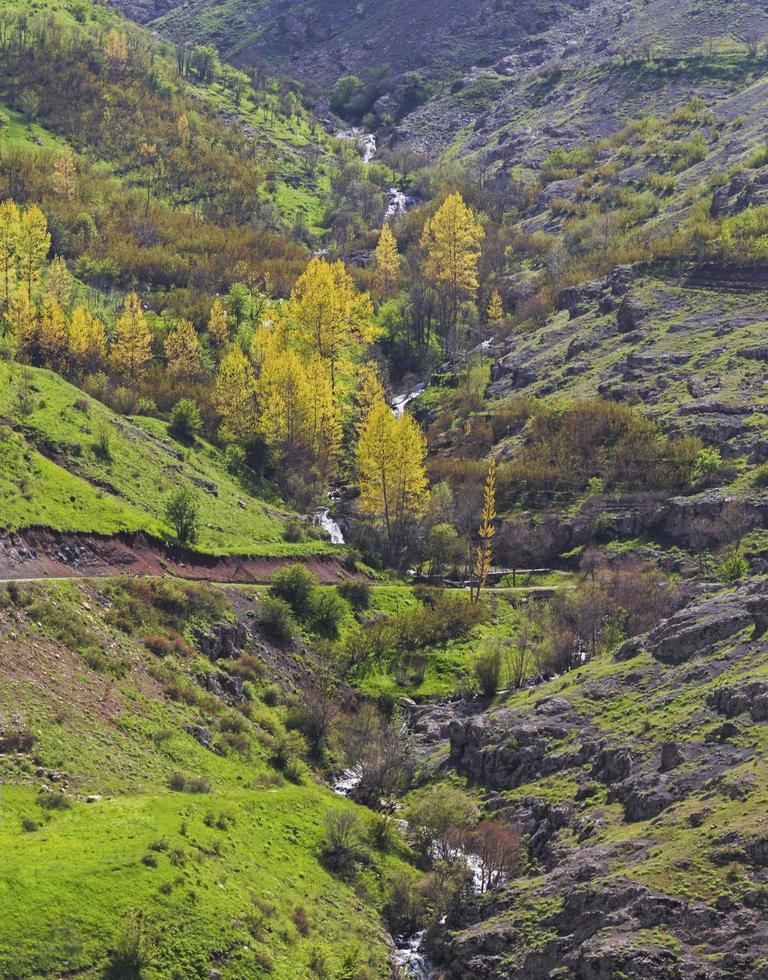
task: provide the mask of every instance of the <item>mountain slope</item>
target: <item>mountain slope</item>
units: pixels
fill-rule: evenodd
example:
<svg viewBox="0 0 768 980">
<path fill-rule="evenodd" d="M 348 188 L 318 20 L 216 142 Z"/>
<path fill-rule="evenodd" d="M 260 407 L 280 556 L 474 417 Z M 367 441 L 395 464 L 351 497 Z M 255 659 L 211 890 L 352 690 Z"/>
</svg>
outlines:
<svg viewBox="0 0 768 980">
<path fill-rule="evenodd" d="M 0 398 L 0 452 L 3 462 L 0 478 L 3 529 L 15 531 L 42 525 L 58 531 L 96 532 L 102 535 L 142 531 L 158 539 L 173 538 L 165 517 L 166 501 L 181 479 L 192 488 L 200 509 L 199 551 L 210 554 L 307 554 L 331 549 L 322 539 L 291 544 L 284 540 L 285 523 L 291 515 L 276 502 L 266 502 L 270 487 L 251 484 L 230 467 L 224 452 L 199 439 L 189 446 L 172 439 L 166 423 L 152 417 L 121 417 L 50 371 L 1 365 L 2 391 Z"/>
<path fill-rule="evenodd" d="M 611 658 L 599 659 L 544 685 L 501 698 L 494 707 L 479 705 L 417 709 L 416 728 L 448 736 L 446 764 L 484 790 L 495 812 L 501 812 L 527 836 L 527 871 L 503 889 L 462 906 L 436 932 L 431 945 L 449 978 L 535 980 L 567 974 L 590 980 L 604 976 L 635 978 L 755 978 L 761 976 L 768 940 L 763 911 L 766 894 L 766 739 L 768 735 L 768 652 L 765 639 L 768 587 L 763 579 L 692 597 L 687 606 L 646 634 L 623 643 Z"/>
<path fill-rule="evenodd" d="M 354 962 L 359 976 L 384 977 L 389 954 L 376 915 L 375 885 L 362 900 L 349 885 L 331 876 L 320 860 L 326 812 L 353 807 L 314 783 L 292 756 L 283 723 L 285 712 L 268 693 L 271 680 L 255 653 L 267 643 L 249 624 L 237 628 L 224 594 L 208 587 L 144 580 L 0 588 L 0 751 L 4 812 L 0 836 L 0 972 L 4 977 L 207 976 L 213 972 L 228 980 L 266 975 L 289 980 L 321 963 L 334 972 Z M 384 880 L 399 864 L 396 856 L 371 854 L 373 871 Z M 289 780 L 270 761 L 282 752 Z"/>
</svg>

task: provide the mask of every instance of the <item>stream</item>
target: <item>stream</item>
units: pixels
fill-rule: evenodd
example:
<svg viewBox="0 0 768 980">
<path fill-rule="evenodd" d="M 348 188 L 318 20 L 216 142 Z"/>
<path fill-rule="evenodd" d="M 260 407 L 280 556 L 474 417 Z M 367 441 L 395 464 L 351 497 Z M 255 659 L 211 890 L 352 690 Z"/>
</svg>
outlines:
<svg viewBox="0 0 768 980">
<path fill-rule="evenodd" d="M 338 545 L 346 544 L 343 532 L 339 524 L 331 516 L 329 507 L 321 507 L 316 510 L 314 514 L 314 523 L 318 525 L 326 531 L 329 535 L 331 544 Z M 333 503 L 337 503 L 338 495 L 333 491 L 329 491 L 327 495 L 329 500 Z"/>
<path fill-rule="evenodd" d="M 404 972 L 404 976 L 411 980 L 430 980 L 435 974 L 435 968 L 428 956 L 421 949 L 424 937 L 424 930 L 411 935 L 395 938 L 395 949 L 394 958 L 396 963 Z M 351 768 L 346 770 L 332 782 L 333 791 L 339 796 L 350 797 L 360 782 L 362 774 L 358 768 Z"/>
<path fill-rule="evenodd" d="M 337 138 L 354 142 L 364 164 L 370 163 L 375 157 L 377 150 L 377 140 L 375 135 L 367 132 L 360 127 L 353 128 L 335 133 Z M 413 206 L 418 203 L 416 198 L 410 196 L 396 186 L 387 189 L 389 200 L 384 218 L 385 222 L 405 214 Z"/>
</svg>

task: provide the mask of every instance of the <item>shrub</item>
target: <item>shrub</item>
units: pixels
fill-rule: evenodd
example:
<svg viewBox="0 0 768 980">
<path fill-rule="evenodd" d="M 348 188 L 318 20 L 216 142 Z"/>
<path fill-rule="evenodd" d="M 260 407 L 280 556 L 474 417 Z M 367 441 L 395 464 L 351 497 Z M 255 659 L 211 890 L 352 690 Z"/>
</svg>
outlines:
<svg viewBox="0 0 768 980">
<path fill-rule="evenodd" d="M 369 608 L 370 604 L 371 593 L 370 586 L 367 582 L 353 579 L 346 579 L 338 584 L 337 589 L 339 595 L 351 605 L 356 610 L 363 610 Z"/>
<path fill-rule="evenodd" d="M 720 576 L 723 582 L 732 582 L 746 577 L 749 572 L 749 564 L 739 548 L 732 548 L 721 563 L 719 568 Z"/>
<path fill-rule="evenodd" d="M 43 809 L 51 811 L 54 810 L 62 810 L 71 808 L 71 799 L 62 793 L 43 793 L 38 798 L 37 802 Z"/>
<path fill-rule="evenodd" d="M 322 850 L 322 854 L 329 867 L 336 870 L 349 870 L 358 856 L 361 840 L 361 821 L 357 812 L 348 808 L 329 808 L 326 813 L 324 824 L 325 832 Z"/>
<path fill-rule="evenodd" d="M 348 607 L 336 591 L 326 590 L 317 590 L 312 600 L 308 623 L 310 629 L 314 632 L 327 639 L 337 639 L 339 632 L 339 627 Z"/>
<path fill-rule="evenodd" d="M 143 639 L 143 643 L 148 650 L 159 657 L 165 657 L 173 655 L 179 655 L 185 658 L 195 656 L 195 649 L 178 633 L 174 631 L 167 637 L 161 634 L 149 633 Z"/>
<path fill-rule="evenodd" d="M 291 607 L 285 600 L 271 596 L 267 596 L 262 601 L 259 619 L 260 628 L 272 639 L 279 643 L 286 644 L 292 641 L 298 629 Z"/>
<path fill-rule="evenodd" d="M 693 480 L 697 482 L 707 480 L 714 476 L 722 466 L 723 462 L 720 453 L 716 448 L 710 447 L 702 447 L 698 452 L 696 456 L 692 476 Z"/>
<path fill-rule="evenodd" d="M 139 399 L 136 413 L 141 416 L 156 417 L 158 413 L 157 405 L 153 398 L 143 397 Z"/>
<path fill-rule="evenodd" d="M 490 642 L 486 644 L 473 665 L 475 676 L 482 692 L 485 697 L 493 697 L 499 689 L 502 663 L 502 650 L 498 643 Z"/>
<path fill-rule="evenodd" d="M 112 449 L 112 433 L 110 428 L 105 424 L 101 424 L 97 427 L 96 434 L 96 440 L 94 446 L 94 452 L 97 457 L 105 462 L 112 462 L 113 458 Z"/>
<path fill-rule="evenodd" d="M 318 579 L 303 564 L 293 564 L 277 571 L 272 577 L 269 591 L 272 596 L 286 602 L 301 620 L 309 613 Z"/>
<path fill-rule="evenodd" d="M 265 688 L 261 695 L 261 699 L 265 705 L 272 707 L 276 707 L 280 701 L 281 691 L 277 684 L 273 684 Z"/>
<path fill-rule="evenodd" d="M 304 526 L 302 522 L 296 518 L 292 518 L 286 522 L 283 531 L 283 539 L 289 543 L 296 543 L 303 542 L 306 536 Z"/>
<path fill-rule="evenodd" d="M 131 390 L 125 387 L 118 387 L 114 392 L 112 396 L 112 404 L 115 410 L 120 414 L 125 415 L 129 415 L 133 414 L 137 406 L 137 399 L 135 393 Z"/>
<path fill-rule="evenodd" d="M 199 524 L 199 508 L 193 492 L 188 485 L 184 484 L 171 493 L 166 504 L 166 519 L 173 528 L 178 542 L 182 545 L 192 543 L 197 539 Z"/>
<path fill-rule="evenodd" d="M 199 410 L 195 400 L 188 398 L 182 398 L 173 406 L 169 427 L 169 433 L 177 440 L 188 443 L 193 442 L 202 427 L 202 422 Z"/>
<path fill-rule="evenodd" d="M 301 936 L 306 937 L 311 930 L 311 927 L 308 915 L 303 906 L 298 906 L 294 912 L 293 917 L 293 921 Z"/>
<path fill-rule="evenodd" d="M 155 940 L 141 913 L 137 912 L 131 912 L 124 918 L 117 936 L 111 960 L 113 971 L 118 975 L 126 975 L 133 976 L 148 966 L 153 958 L 155 949 Z"/>
</svg>

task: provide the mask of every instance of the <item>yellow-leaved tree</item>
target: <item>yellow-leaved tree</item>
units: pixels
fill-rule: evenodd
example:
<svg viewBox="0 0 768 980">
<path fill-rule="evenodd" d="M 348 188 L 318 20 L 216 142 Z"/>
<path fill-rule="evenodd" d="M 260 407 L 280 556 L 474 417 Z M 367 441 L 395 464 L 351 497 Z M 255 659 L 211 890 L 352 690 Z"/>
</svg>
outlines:
<svg viewBox="0 0 768 980">
<path fill-rule="evenodd" d="M 0 302 L 2 310 L 7 309 L 11 299 L 16 280 L 16 252 L 20 223 L 20 211 L 13 200 L 0 201 Z"/>
<path fill-rule="evenodd" d="M 51 240 L 45 216 L 37 205 L 29 205 L 20 215 L 15 247 L 20 281 L 24 283 L 30 295 L 40 276 L 41 270 L 50 248 Z"/>
<path fill-rule="evenodd" d="M 377 286 L 385 296 L 397 285 L 400 276 L 401 266 L 401 259 L 395 237 L 389 224 L 384 223 L 374 254 L 375 280 Z"/>
<path fill-rule="evenodd" d="M 37 310 L 25 285 L 20 287 L 15 293 L 6 314 L 6 322 L 23 359 L 31 362 L 35 359 L 39 351 L 38 344 L 38 325 Z"/>
<path fill-rule="evenodd" d="M 45 290 L 46 296 L 51 297 L 64 309 L 68 309 L 72 287 L 72 278 L 67 268 L 66 263 L 61 256 L 56 256 L 50 264 L 45 281 Z"/>
<path fill-rule="evenodd" d="M 358 432 L 365 423 L 373 405 L 378 402 L 385 400 L 385 393 L 378 364 L 374 361 L 366 361 L 357 366 L 357 383 L 355 395 L 355 422 Z"/>
<path fill-rule="evenodd" d="M 386 538 L 388 557 L 394 561 L 400 556 L 407 539 L 408 530 L 423 512 L 427 498 L 427 481 L 425 469 L 426 445 L 424 437 L 416 421 L 407 413 L 397 420 L 387 403 L 380 400 L 374 403 L 362 427 L 357 445 L 356 462 L 361 511 L 370 515 L 382 530 Z"/>
<path fill-rule="evenodd" d="M 93 373 L 101 368 L 104 362 L 106 347 L 106 341 L 104 325 L 99 318 L 95 316 L 83 305 L 79 305 L 73 310 L 69 325 L 69 360 L 73 370 L 77 374 Z"/>
<path fill-rule="evenodd" d="M 54 296 L 48 295 L 45 299 L 42 306 L 39 325 L 39 355 L 42 365 L 57 371 L 61 371 L 65 363 L 68 346 L 68 331 L 64 314 L 59 304 Z"/>
<path fill-rule="evenodd" d="M 114 27 L 107 33 L 104 44 L 104 51 L 105 57 L 111 69 L 116 72 L 120 72 L 126 67 L 128 60 L 128 50 L 127 37 Z"/>
<path fill-rule="evenodd" d="M 343 262 L 329 263 L 321 258 L 313 258 L 295 285 L 285 311 L 285 318 L 295 332 L 299 350 L 309 356 L 319 356 L 327 365 L 332 389 L 335 395 L 340 370 L 349 358 L 355 345 L 371 342 L 377 334 L 372 320 L 373 309 L 369 294 L 358 292 Z"/>
<path fill-rule="evenodd" d="M 77 183 L 77 178 L 75 160 L 73 153 L 68 147 L 64 147 L 56 163 L 53 173 L 53 186 L 56 194 L 68 201 L 72 201 L 76 195 Z"/>
<path fill-rule="evenodd" d="M 215 348 L 222 350 L 226 347 L 230 339 L 230 329 L 229 318 L 221 299 L 215 298 L 211 306 L 208 324 L 208 330 L 211 341 Z"/>
<path fill-rule="evenodd" d="M 489 323 L 494 324 L 500 322 L 504 317 L 503 301 L 500 293 L 498 289 L 494 289 L 491 294 L 488 305 L 487 312 L 487 318 Z"/>
<path fill-rule="evenodd" d="M 439 300 L 442 337 L 445 350 L 452 351 L 461 306 L 464 301 L 474 297 L 478 288 L 478 263 L 484 230 L 473 210 L 467 206 L 458 192 L 448 196 L 433 217 L 425 223 L 420 243 L 424 256 L 423 270 L 425 277 L 435 289 Z"/>
<path fill-rule="evenodd" d="M 481 590 L 486 583 L 492 562 L 492 544 L 495 533 L 496 507 L 495 499 L 496 479 L 496 462 L 493 458 L 489 465 L 484 487 L 483 508 L 480 527 L 478 532 L 479 542 L 476 552 L 474 567 L 474 584 L 470 589 L 470 596 L 474 603 L 478 601 Z"/>
<path fill-rule="evenodd" d="M 307 442 L 321 478 L 326 481 L 332 477 L 338 464 L 343 434 L 340 411 L 329 378 L 327 366 L 319 357 L 313 357 L 306 368 L 309 393 L 309 410 Z"/>
<path fill-rule="evenodd" d="M 294 462 L 306 451 L 309 420 L 310 391 L 306 372 L 302 363 L 295 351 L 271 343 L 264 352 L 258 381 L 257 392 L 259 408 L 259 430 L 272 450 L 281 462 L 288 463 Z"/>
<path fill-rule="evenodd" d="M 133 292 L 126 296 L 121 313 L 116 320 L 110 355 L 112 369 L 117 376 L 128 383 L 136 383 L 141 379 L 152 356 L 151 345 L 151 333 L 137 293 Z"/>
<path fill-rule="evenodd" d="M 257 430 L 256 378 L 249 360 L 238 345 L 234 345 L 221 362 L 214 386 L 214 398 L 217 410 L 221 418 L 220 430 L 224 440 L 245 444 Z"/>
<path fill-rule="evenodd" d="M 164 350 L 169 374 L 175 378 L 184 381 L 191 381 L 201 373 L 202 367 L 199 350 L 199 341 L 197 333 L 192 323 L 188 320 L 181 318 L 164 340 Z"/>
</svg>

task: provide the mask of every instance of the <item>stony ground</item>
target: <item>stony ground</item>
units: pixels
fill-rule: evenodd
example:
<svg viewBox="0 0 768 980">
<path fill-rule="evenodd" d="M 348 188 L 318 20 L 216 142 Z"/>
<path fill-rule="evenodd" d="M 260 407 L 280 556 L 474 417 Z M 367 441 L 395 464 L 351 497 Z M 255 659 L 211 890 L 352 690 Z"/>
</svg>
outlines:
<svg viewBox="0 0 768 980">
<path fill-rule="evenodd" d="M 687 605 L 647 634 L 626 641 L 614 654 L 553 681 L 515 693 L 492 706 L 475 704 L 416 709 L 416 725 L 431 741 L 444 771 L 454 770 L 485 793 L 491 807 L 518 824 L 525 836 L 528 864 L 524 874 L 497 893 L 477 899 L 448 920 L 432 939 L 432 948 L 450 978 L 539 978 L 565 976 L 584 978 L 763 978 L 768 936 L 763 909 L 768 901 L 768 832 L 765 748 L 768 743 L 768 581 L 761 579 L 690 596 Z"/>
</svg>

